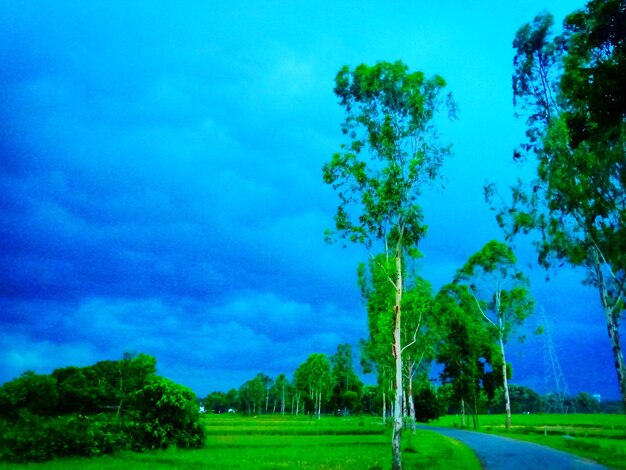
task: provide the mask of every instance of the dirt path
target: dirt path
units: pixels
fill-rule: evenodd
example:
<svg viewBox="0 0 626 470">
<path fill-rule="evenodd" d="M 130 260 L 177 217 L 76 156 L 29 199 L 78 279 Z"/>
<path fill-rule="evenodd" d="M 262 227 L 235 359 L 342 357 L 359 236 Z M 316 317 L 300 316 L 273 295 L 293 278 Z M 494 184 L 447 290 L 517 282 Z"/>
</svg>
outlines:
<svg viewBox="0 0 626 470">
<path fill-rule="evenodd" d="M 510 438 L 476 432 L 447 428 L 420 426 L 420 429 L 434 431 L 462 442 L 472 448 L 480 460 L 483 468 L 489 470 L 512 469 L 518 470 L 535 469 L 557 469 L 562 470 L 571 469 L 599 470 L 608 468 L 591 461 L 571 454 L 533 443 L 515 440 Z"/>
</svg>

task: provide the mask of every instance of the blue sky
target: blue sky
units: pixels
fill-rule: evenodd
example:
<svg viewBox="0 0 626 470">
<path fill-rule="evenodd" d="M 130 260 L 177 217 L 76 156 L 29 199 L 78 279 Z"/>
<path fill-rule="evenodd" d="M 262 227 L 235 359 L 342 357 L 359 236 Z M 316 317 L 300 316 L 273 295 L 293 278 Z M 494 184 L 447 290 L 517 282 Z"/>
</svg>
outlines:
<svg viewBox="0 0 626 470">
<path fill-rule="evenodd" d="M 93 2 L 5 1 L 0 6 L 0 213 L 0 383 L 30 369 L 43 374 L 65 365 L 85 365 L 133 351 L 156 355 L 160 373 L 193 388 L 199 395 L 238 386 L 261 371 L 273 376 L 292 372 L 311 352 L 333 353 L 337 345 L 367 336 L 366 317 L 356 284 L 356 264 L 367 256 L 361 249 L 325 245 L 322 232 L 331 225 L 337 199 L 321 179 L 321 167 L 341 145 L 342 112 L 332 91 L 334 77 L 341 66 L 402 59 L 411 69 L 444 76 L 459 106 L 459 120 L 439 124 L 444 140 L 454 144 L 454 155 L 444 166 L 445 190 L 427 190 L 422 201 L 429 230 L 419 273 L 439 288 L 480 246 L 501 235 L 481 193 L 484 183 L 493 180 L 503 189 L 518 176 L 529 173 L 510 164 L 513 148 L 522 140 L 523 124 L 513 118 L 511 86 L 513 34 L 546 7 L 560 20 L 565 14 L 583 6 L 582 1 L 532 2 L 305 2 L 289 1 L 221 2 L 97 1 Z M 532 276 L 534 294 L 553 322 L 553 339 L 571 392 L 587 391 L 617 398 L 618 391 L 611 353 L 597 294 L 580 284 L 581 274 L 563 268 L 547 284 L 525 243 L 520 243 L 520 264 Z M 544 390 L 543 338 L 532 338 L 512 348 L 513 382 Z"/>
</svg>

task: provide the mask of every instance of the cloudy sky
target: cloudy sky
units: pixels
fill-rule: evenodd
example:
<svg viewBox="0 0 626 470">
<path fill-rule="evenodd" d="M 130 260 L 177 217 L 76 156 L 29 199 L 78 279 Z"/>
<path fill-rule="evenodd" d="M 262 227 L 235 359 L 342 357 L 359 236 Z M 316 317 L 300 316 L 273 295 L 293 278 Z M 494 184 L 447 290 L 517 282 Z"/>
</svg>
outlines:
<svg viewBox="0 0 626 470">
<path fill-rule="evenodd" d="M 506 2 L 492 1 L 305 2 L 301 1 L 92 1 L 6 1 L 0 7 L 0 384 L 28 369 L 47 374 L 57 367 L 120 358 L 126 350 L 156 355 L 160 373 L 193 388 L 199 395 L 238 386 L 261 371 L 273 376 L 292 372 L 311 352 L 333 353 L 338 344 L 366 337 L 366 316 L 356 284 L 356 265 L 367 253 L 324 244 L 323 230 L 331 226 L 337 198 L 321 179 L 321 167 L 341 145 L 342 112 L 332 91 L 334 77 L 341 66 L 401 59 L 412 69 L 445 77 L 459 107 L 459 120 L 440 125 L 444 140 L 454 144 L 454 156 L 444 165 L 445 190 L 427 191 L 422 201 L 429 230 L 419 273 L 439 288 L 484 243 L 501 235 L 481 193 L 484 183 L 495 180 L 504 189 L 521 171 L 510 163 L 512 150 L 522 138 L 523 126 L 513 118 L 511 87 L 512 40 L 517 29 L 547 7 L 560 19 L 585 3 L 579 0 Z M 532 276 L 534 294 L 552 321 L 553 341 L 571 392 L 587 391 L 617 398 L 618 392 L 606 330 L 596 293 L 580 284 L 580 275 L 564 268 L 546 284 L 545 273 L 532 265 L 532 255 L 520 245 L 521 266 Z M 514 382 L 544 391 L 544 336 L 513 347 Z"/>
</svg>

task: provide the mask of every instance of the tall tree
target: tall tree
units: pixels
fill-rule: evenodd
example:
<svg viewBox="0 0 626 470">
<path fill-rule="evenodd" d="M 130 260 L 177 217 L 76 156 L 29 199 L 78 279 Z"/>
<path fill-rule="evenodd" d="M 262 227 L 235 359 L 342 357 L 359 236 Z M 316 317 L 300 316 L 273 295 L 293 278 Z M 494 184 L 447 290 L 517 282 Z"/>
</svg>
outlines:
<svg viewBox="0 0 626 470">
<path fill-rule="evenodd" d="M 457 281 L 468 283 L 469 291 L 473 297 L 483 318 L 495 328 L 497 333 L 501 362 L 505 402 L 506 428 L 511 428 L 511 405 L 508 384 L 506 355 L 505 346 L 510 335 L 532 312 L 534 308 L 534 302 L 530 297 L 527 278 L 516 267 L 516 257 L 512 250 L 504 243 L 492 240 L 476 253 L 471 256 L 466 263 L 457 273 Z"/>
<path fill-rule="evenodd" d="M 513 154 L 518 159 L 528 154 L 537 158 L 537 176 L 528 183 L 521 182 L 512 189 L 512 201 L 501 204 L 495 202 L 495 187 L 486 187 L 487 198 L 499 206 L 497 217 L 509 237 L 534 230 L 542 234 L 537 246 L 540 262 L 547 266 L 564 262 L 584 268 L 587 275 L 586 282 L 598 290 L 611 344 L 623 402 L 626 410 L 626 367 L 620 342 L 619 326 L 624 310 L 624 297 L 626 293 L 626 55 L 626 6 L 622 0 L 590 0 L 584 9 L 571 14 L 565 19 L 563 35 L 554 36 L 552 15 L 543 14 L 519 30 L 513 44 L 516 51 L 514 62 L 513 91 L 517 107 L 526 117 L 528 140 Z"/>
<path fill-rule="evenodd" d="M 345 240 L 365 246 L 373 258 L 373 253 L 383 252 L 395 261 L 395 276 L 387 276 L 395 291 L 393 349 L 395 382 L 394 421 L 392 441 L 392 465 L 395 470 L 401 468 L 401 455 L 403 368 L 401 349 L 401 308 L 405 270 L 402 257 L 415 254 L 416 247 L 426 230 L 423 220 L 423 214 L 417 202 L 425 183 L 437 177 L 444 158 L 450 154 L 450 147 L 439 145 L 433 118 L 444 105 L 453 114 L 454 108 L 450 95 L 442 97 L 445 81 L 439 76 L 428 78 L 421 72 L 409 73 L 407 65 L 399 62 L 381 62 L 371 66 L 362 64 L 353 69 L 345 65 L 336 76 L 334 90 L 347 114 L 342 130 L 349 140 L 323 168 L 324 181 L 336 190 L 340 200 L 335 219 L 337 234 Z"/>
</svg>

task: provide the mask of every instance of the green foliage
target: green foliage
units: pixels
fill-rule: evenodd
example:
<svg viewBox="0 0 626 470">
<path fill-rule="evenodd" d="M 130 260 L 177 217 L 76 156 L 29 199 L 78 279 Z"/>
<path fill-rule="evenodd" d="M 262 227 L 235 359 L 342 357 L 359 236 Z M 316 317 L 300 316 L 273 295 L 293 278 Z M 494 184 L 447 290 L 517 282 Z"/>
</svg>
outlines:
<svg viewBox="0 0 626 470">
<path fill-rule="evenodd" d="M 153 376 L 142 389 L 135 392 L 132 401 L 134 412 L 130 433 L 133 438 L 133 448 L 137 450 L 154 449 L 164 449 L 170 446 L 175 446 L 181 448 L 198 448 L 203 446 L 204 433 L 199 421 L 199 413 L 195 395 L 190 389 L 163 377 Z"/>
<path fill-rule="evenodd" d="M 443 384 L 447 384 L 448 405 L 452 408 L 459 410 L 466 406 L 469 413 L 475 416 L 483 405 L 483 395 L 490 399 L 494 396 L 495 388 L 501 384 L 502 380 L 495 343 L 497 331 L 492 325 L 484 321 L 475 301 L 466 285 L 450 284 L 443 287 L 435 298 L 434 311 L 440 338 L 437 348 L 437 361 L 444 366 L 441 376 Z"/>
<path fill-rule="evenodd" d="M 318 416 L 321 414 L 321 407 L 327 403 L 331 395 L 333 387 L 333 379 L 330 362 L 326 354 L 320 353 L 313 353 L 308 357 L 306 361 L 297 368 L 294 374 L 294 381 L 297 390 L 302 392 L 307 399 L 305 408 L 310 412 L 317 412 Z"/>
<path fill-rule="evenodd" d="M 586 392 L 582 392 L 574 398 L 575 406 L 577 413 L 599 413 L 601 408 L 600 403 L 594 398 Z"/>
<path fill-rule="evenodd" d="M 4 384 L 0 389 L 0 419 L 6 419 L 10 421 L 16 421 L 22 411 L 35 415 L 48 416 L 54 415 L 57 411 L 58 401 L 58 392 L 54 378 L 49 376 L 36 374 L 31 371 L 27 371 L 17 378 Z"/>
<path fill-rule="evenodd" d="M 31 414 L 27 411 L 22 411 L 18 420 L 10 425 L 8 423 L 0 435 L 0 460 L 24 462 L 31 461 L 44 461 L 56 457 L 75 455 L 86 456 L 95 456 L 105 454 L 124 447 L 125 436 L 121 429 L 110 416 L 102 415 L 88 417 L 83 415 L 71 414 L 53 418 Z"/>
<path fill-rule="evenodd" d="M 437 134 L 431 122 L 441 107 L 447 107 L 451 115 L 455 114 L 451 96 L 441 97 L 445 82 L 439 75 L 429 79 L 421 72 L 409 73 L 407 66 L 399 62 L 380 62 L 372 66 L 362 64 L 353 69 L 344 66 L 336 76 L 335 92 L 347 116 L 341 130 L 350 140 L 323 168 L 324 181 L 336 189 L 341 202 L 335 218 L 337 234 L 350 242 L 362 244 L 371 249 L 374 240 L 384 240 L 386 246 L 395 246 L 400 239 L 402 246 L 408 248 L 416 245 L 424 234 L 423 214 L 416 202 L 424 183 L 437 177 L 444 158 L 450 154 L 450 147 L 437 146 Z"/>
<path fill-rule="evenodd" d="M 354 370 L 353 363 L 352 346 L 347 343 L 338 345 L 336 353 L 330 357 L 330 361 L 332 368 L 332 373 L 333 387 L 329 405 L 335 410 L 340 410 L 343 415 L 356 412 L 360 412 L 362 408 L 361 400 L 363 384 Z"/>
<path fill-rule="evenodd" d="M 509 389 L 511 405 L 511 411 L 513 414 L 532 413 L 539 413 L 543 411 L 543 405 L 542 398 L 533 390 L 527 387 L 518 385 L 509 385 Z M 490 408 L 491 412 L 496 413 L 505 413 L 505 403 L 502 389 L 499 389 L 494 400 L 494 404 Z"/>
<path fill-rule="evenodd" d="M 426 423 L 433 420 L 437 419 L 445 414 L 447 410 L 447 403 L 430 386 L 426 386 L 419 389 L 414 395 L 415 417 L 417 421 Z"/>
<path fill-rule="evenodd" d="M 509 238 L 535 230 L 541 235 L 536 244 L 539 262 L 547 267 L 568 263 L 585 269 L 587 276 L 585 282 L 597 288 L 604 312 L 623 402 L 626 407 L 626 367 L 620 343 L 619 322 L 623 313 L 626 290 L 626 166 L 623 161 L 626 138 L 626 9 L 622 0 L 589 0 L 583 9 L 574 12 L 567 17 L 560 35 L 555 34 L 551 15 L 544 13 L 518 31 L 514 43 L 516 51 L 514 62 L 513 91 L 517 107 L 527 116 L 527 140 L 514 155 L 516 159 L 532 151 L 538 162 L 536 176 L 531 182 L 520 182 L 511 190 L 512 200 L 494 204 L 497 192 L 493 186 L 486 188 L 485 195 L 493 205 L 499 205 L 497 219 Z"/>
<path fill-rule="evenodd" d="M 238 395 L 241 409 L 249 414 L 262 412 L 264 401 L 266 397 L 266 387 L 265 387 L 267 375 L 260 373 L 252 379 L 246 382 L 239 388 Z"/>
<path fill-rule="evenodd" d="M 122 361 L 104 361 L 88 367 L 67 367 L 55 370 L 51 375 L 39 375 L 28 372 L 0 387 L 0 460 L 40 461 L 59 456 L 79 455 L 92 456 L 129 448 L 140 450 L 174 445 L 178 447 L 197 447 L 203 444 L 203 433 L 198 420 L 198 409 L 193 392 L 155 374 L 155 358 L 145 355 L 127 356 Z"/>
</svg>

